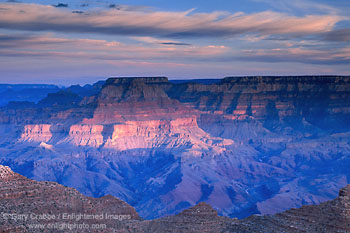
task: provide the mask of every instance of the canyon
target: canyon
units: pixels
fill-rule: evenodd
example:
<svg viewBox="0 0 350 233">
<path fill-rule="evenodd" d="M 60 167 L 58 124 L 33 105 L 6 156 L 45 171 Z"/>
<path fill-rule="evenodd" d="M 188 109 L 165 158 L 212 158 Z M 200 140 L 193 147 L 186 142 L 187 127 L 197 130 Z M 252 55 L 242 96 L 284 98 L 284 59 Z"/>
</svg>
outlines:
<svg viewBox="0 0 350 233">
<path fill-rule="evenodd" d="M 22 175 L 34 180 L 56 182 L 76 189 L 83 194 L 95 198 L 112 195 L 132 205 L 143 219 L 152 219 L 177 214 L 184 210 L 203 202 L 210 204 L 220 216 L 243 218 L 256 214 L 274 214 L 305 205 L 314 205 L 336 198 L 340 189 L 348 184 L 350 179 L 350 76 L 289 76 L 283 77 L 229 77 L 219 80 L 204 80 L 170 81 L 165 77 L 112 78 L 83 87 L 75 86 L 58 90 L 31 104 L 12 102 L 0 108 L 0 162 Z M 279 221 L 277 216 L 273 218 L 266 217 L 270 221 Z"/>
<path fill-rule="evenodd" d="M 58 92 L 61 88 L 55 85 L 43 84 L 0 84 L 0 94 L 1 98 L 0 101 L 0 106 L 5 106 L 10 103 L 10 104 L 14 104 L 21 105 L 26 104 L 28 107 L 28 104 L 34 104 L 44 98 L 50 93 L 54 93 Z"/>
</svg>

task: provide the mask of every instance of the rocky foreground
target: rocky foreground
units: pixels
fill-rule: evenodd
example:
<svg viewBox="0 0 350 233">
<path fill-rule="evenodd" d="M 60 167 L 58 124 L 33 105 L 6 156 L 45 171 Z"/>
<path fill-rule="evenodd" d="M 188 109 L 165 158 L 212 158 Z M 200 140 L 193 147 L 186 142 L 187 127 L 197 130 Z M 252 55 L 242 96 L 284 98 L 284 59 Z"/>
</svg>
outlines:
<svg viewBox="0 0 350 233">
<path fill-rule="evenodd" d="M 66 187 L 53 182 L 39 182 L 29 179 L 14 172 L 8 167 L 0 165 L 0 232 L 49 232 L 59 230 L 59 226 L 55 226 L 54 223 L 79 224 L 106 224 L 109 228 L 113 228 L 117 229 L 122 228 L 119 219 L 131 221 L 140 219 L 134 208 L 122 201 L 111 196 L 105 196 L 99 199 L 87 197 L 81 194 L 75 189 Z M 104 215 L 103 219 L 95 219 L 97 220 L 87 219 L 80 220 L 75 216 L 79 214 L 92 215 Z M 105 215 L 111 215 L 116 218 L 106 219 Z M 66 232 L 75 228 L 69 229 L 68 226 L 61 231 Z M 84 230 L 79 231 L 84 233 Z"/>
<path fill-rule="evenodd" d="M 182 233 L 239 232 L 350 232 L 350 185 L 340 190 L 339 195 L 336 199 L 312 206 L 304 206 L 298 209 L 292 209 L 276 215 L 258 216 L 253 216 L 240 220 L 220 216 L 210 205 L 202 202 L 174 216 L 170 216 L 150 221 L 141 219 L 132 206 L 111 196 L 107 196 L 97 199 L 84 196 L 74 189 L 63 186 L 53 182 L 39 182 L 28 179 L 14 172 L 8 167 L 0 165 L 0 232 L 7 232 L 139 232 L 171 232 Z M 101 216 L 98 218 L 92 219 L 87 216 Z M 77 219 L 78 214 L 86 216 Z"/>
</svg>

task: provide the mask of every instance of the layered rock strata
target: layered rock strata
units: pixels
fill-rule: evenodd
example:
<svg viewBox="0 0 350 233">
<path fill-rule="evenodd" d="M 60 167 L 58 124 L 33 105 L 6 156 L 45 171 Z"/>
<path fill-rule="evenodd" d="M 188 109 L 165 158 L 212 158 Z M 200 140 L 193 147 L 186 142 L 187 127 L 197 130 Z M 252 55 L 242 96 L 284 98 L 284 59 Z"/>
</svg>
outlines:
<svg viewBox="0 0 350 233">
<path fill-rule="evenodd" d="M 75 187 L 84 194 L 96 197 L 112 194 L 134 205 L 142 216 L 149 219 L 174 214 L 199 202 L 206 201 L 222 215 L 241 218 L 254 214 L 272 214 L 307 204 L 316 204 L 336 197 L 338 189 L 349 183 L 350 149 L 350 76 L 300 76 L 296 77 L 230 77 L 214 82 L 210 80 L 196 80 L 181 82 L 168 81 L 165 77 L 113 78 L 85 87 L 74 86 L 49 95 L 36 104 L 12 104 L 0 109 L 0 161 L 24 175 L 37 180 L 48 180 Z"/>
</svg>

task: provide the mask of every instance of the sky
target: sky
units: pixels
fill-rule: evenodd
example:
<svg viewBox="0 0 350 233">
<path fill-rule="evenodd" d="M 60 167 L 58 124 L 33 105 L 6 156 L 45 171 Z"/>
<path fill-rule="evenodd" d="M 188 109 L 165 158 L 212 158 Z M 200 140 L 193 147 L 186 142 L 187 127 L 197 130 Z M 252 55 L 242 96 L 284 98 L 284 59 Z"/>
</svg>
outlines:
<svg viewBox="0 0 350 233">
<path fill-rule="evenodd" d="M 92 83 L 109 77 L 130 76 L 165 76 L 172 79 L 222 78 L 228 76 L 267 75 L 350 75 L 350 0 L 345 0 L 223 0 L 179 0 L 175 1 L 157 0 L 108 0 L 104 1 L 84 0 L 57 1 L 45 0 L 30 1 L 24 0 L 0 1 L 0 83 L 50 83 L 64 85 Z"/>
</svg>

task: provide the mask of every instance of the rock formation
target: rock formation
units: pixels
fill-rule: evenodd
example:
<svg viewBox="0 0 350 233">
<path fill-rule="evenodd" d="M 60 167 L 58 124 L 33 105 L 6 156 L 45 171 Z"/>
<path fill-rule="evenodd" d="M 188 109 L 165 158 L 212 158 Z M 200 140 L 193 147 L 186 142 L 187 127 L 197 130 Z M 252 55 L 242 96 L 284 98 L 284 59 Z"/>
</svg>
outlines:
<svg viewBox="0 0 350 233">
<path fill-rule="evenodd" d="M 113 78 L 85 87 L 75 86 L 50 94 L 36 104 L 27 105 L 10 105 L 0 108 L 0 162 L 9 166 L 15 171 L 30 178 L 51 181 L 76 188 L 85 195 L 100 197 L 111 194 L 133 205 L 142 217 L 149 219 L 175 214 L 204 200 L 215 208 L 220 215 L 242 218 L 255 214 L 272 214 L 307 204 L 317 204 L 336 197 L 338 190 L 349 182 L 350 150 L 350 76 L 299 76 L 295 77 L 229 77 L 215 82 L 211 80 L 169 81 L 166 77 Z"/>
<path fill-rule="evenodd" d="M 350 185 L 349 185 L 339 191 L 339 195 L 336 199 L 322 203 L 319 205 L 310 205 L 304 206 L 298 209 L 292 209 L 279 214 L 267 216 L 251 216 L 228 228 L 230 232 L 350 232 L 350 226 L 349 222 L 350 216 Z"/>
<path fill-rule="evenodd" d="M 111 196 L 107 196 L 100 198 L 92 198 L 84 196 L 74 189 L 63 186 L 53 182 L 39 182 L 28 179 L 14 172 L 8 167 L 0 165 L 0 232 L 114 232 L 149 233 L 172 232 L 177 233 L 184 232 L 188 233 L 251 232 L 350 232 L 349 220 L 350 216 L 350 185 L 340 190 L 338 198 L 316 205 L 304 206 L 298 209 L 292 209 L 276 215 L 260 216 L 252 216 L 241 220 L 218 216 L 217 211 L 207 204 L 202 202 L 176 215 L 153 220 L 142 220 L 134 209 L 126 203 Z M 77 226 L 87 226 L 90 228 L 81 228 Z M 92 226 L 101 227 L 98 229 L 91 228 Z"/>
<path fill-rule="evenodd" d="M 63 186 L 53 182 L 39 182 L 31 180 L 11 171 L 9 167 L 0 165 L 0 232 L 7 232 L 84 232 L 84 230 L 77 228 L 73 229 L 65 228 L 61 229 L 48 226 L 48 224 L 90 224 L 105 224 L 105 232 L 113 232 L 111 228 L 120 228 L 124 221 L 135 221 L 140 219 L 134 208 L 130 206 L 126 203 L 111 196 L 107 196 L 96 199 L 82 195 L 77 190 Z M 103 217 L 99 219 L 93 219 L 89 216 L 101 216 L 102 213 Z M 121 219 L 108 219 L 107 216 L 117 216 Z M 42 224 L 43 228 L 35 229 L 39 224 Z M 98 230 L 94 231 L 91 232 L 102 232 Z M 86 215 L 86 217 L 81 217 L 81 215 Z"/>
<path fill-rule="evenodd" d="M 25 125 L 24 128 L 23 132 L 21 136 L 20 140 L 32 142 L 47 142 L 52 138 L 52 134 L 50 130 L 51 125 L 49 124 L 38 124 L 36 125 Z"/>
</svg>

